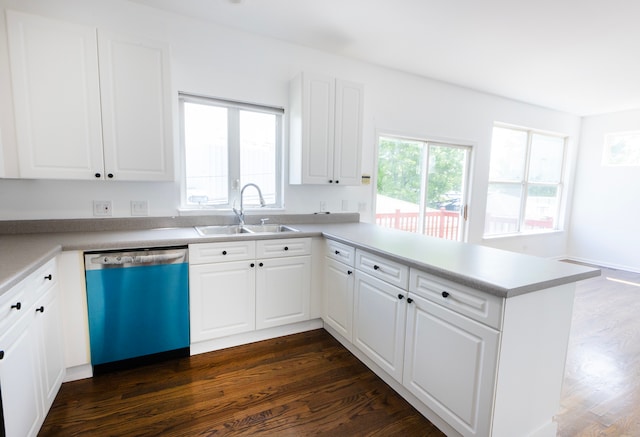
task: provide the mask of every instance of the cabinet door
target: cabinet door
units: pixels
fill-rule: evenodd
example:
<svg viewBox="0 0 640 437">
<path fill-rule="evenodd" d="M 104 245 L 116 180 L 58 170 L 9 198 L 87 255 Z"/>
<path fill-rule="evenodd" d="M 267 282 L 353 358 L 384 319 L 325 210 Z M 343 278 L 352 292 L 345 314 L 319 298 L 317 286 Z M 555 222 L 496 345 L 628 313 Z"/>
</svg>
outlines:
<svg viewBox="0 0 640 437">
<path fill-rule="evenodd" d="M 191 265 L 189 269 L 191 342 L 206 340 L 254 330 L 255 326 L 255 261 L 238 261 L 237 262 Z"/>
<path fill-rule="evenodd" d="M 93 28 L 7 10 L 7 20 L 19 163 L 19 177 L 24 178 L 86 179 L 95 179 L 94 174 L 103 172 L 102 137 L 96 32 Z"/>
<path fill-rule="evenodd" d="M 326 256 L 325 278 L 324 309 L 324 321 L 351 342 L 352 340 L 353 300 L 354 275 L 353 268 Z"/>
<path fill-rule="evenodd" d="M 65 373 L 64 356 L 64 348 L 61 324 L 61 310 L 59 292 L 59 287 L 54 284 L 35 305 L 35 319 L 34 326 L 37 331 L 40 368 L 40 372 L 42 380 L 42 396 L 45 413 L 51 407 L 61 385 Z"/>
<path fill-rule="evenodd" d="M 102 102 L 105 172 L 108 178 L 119 180 L 137 180 L 150 181 L 174 179 L 173 166 L 173 148 L 171 108 L 171 84 L 169 76 L 169 50 L 166 45 L 134 39 L 126 36 L 100 31 L 99 36 L 100 82 Z"/>
<path fill-rule="evenodd" d="M 37 339 L 36 332 L 31 326 L 34 314 L 30 313 L 22 317 L 0 340 L 0 381 L 6 436 L 10 437 L 17 436 L 36 436 L 44 418 L 41 400 L 40 383 L 37 360 Z"/>
<path fill-rule="evenodd" d="M 361 159 L 363 115 L 363 98 L 364 92 L 363 85 L 342 80 L 336 80 L 335 140 L 334 147 L 334 182 L 343 185 L 359 185 L 361 181 Z"/>
<path fill-rule="evenodd" d="M 311 261 L 310 256 L 295 257 L 277 258 L 259 260 L 257 265 L 256 306 L 256 328 L 261 329 L 309 320 L 310 283 L 311 279 Z"/>
<path fill-rule="evenodd" d="M 419 399 L 463 435 L 468 436 L 484 436 L 489 435 L 499 336 L 499 332 L 433 303 L 428 300 L 410 293 L 411 302 L 408 306 L 403 384 Z"/>
<path fill-rule="evenodd" d="M 402 382 L 406 307 L 406 291 L 356 270 L 355 283 L 353 334 L 353 341 L 364 353 L 384 370 L 400 382 Z"/>
</svg>

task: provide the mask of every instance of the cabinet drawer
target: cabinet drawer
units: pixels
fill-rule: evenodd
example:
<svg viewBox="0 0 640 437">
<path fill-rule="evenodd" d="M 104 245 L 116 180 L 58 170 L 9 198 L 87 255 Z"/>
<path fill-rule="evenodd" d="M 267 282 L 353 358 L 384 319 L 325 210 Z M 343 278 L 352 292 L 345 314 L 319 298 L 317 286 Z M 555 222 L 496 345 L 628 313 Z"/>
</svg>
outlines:
<svg viewBox="0 0 640 437">
<path fill-rule="evenodd" d="M 28 284 L 27 287 L 34 289 L 37 297 L 41 296 L 47 290 L 57 282 L 57 265 L 55 257 L 39 268 L 26 279 Z"/>
<path fill-rule="evenodd" d="M 257 259 L 265 258 L 286 257 L 293 256 L 310 255 L 311 251 L 311 238 L 290 238 L 292 239 L 257 240 L 256 257 Z"/>
<path fill-rule="evenodd" d="M 0 333 L 6 332 L 20 317 L 22 315 L 26 314 L 33 301 L 33 294 L 26 290 L 26 282 L 22 281 L 0 296 Z"/>
<path fill-rule="evenodd" d="M 409 291 L 432 301 L 484 324 L 500 330 L 502 316 L 503 298 L 479 291 L 435 276 L 416 269 L 411 269 Z"/>
<path fill-rule="evenodd" d="M 365 272 L 375 277 L 383 280 L 402 289 L 407 289 L 409 272 L 408 267 L 396 262 L 361 250 L 356 250 L 356 270 Z"/>
<path fill-rule="evenodd" d="M 326 256 L 341 262 L 349 266 L 355 266 L 355 248 L 336 241 L 330 240 L 326 240 Z"/>
<path fill-rule="evenodd" d="M 245 260 L 255 259 L 255 241 L 228 241 L 230 242 L 209 243 L 205 243 L 189 245 L 189 264 L 199 264 L 217 262 L 221 262 Z"/>
</svg>

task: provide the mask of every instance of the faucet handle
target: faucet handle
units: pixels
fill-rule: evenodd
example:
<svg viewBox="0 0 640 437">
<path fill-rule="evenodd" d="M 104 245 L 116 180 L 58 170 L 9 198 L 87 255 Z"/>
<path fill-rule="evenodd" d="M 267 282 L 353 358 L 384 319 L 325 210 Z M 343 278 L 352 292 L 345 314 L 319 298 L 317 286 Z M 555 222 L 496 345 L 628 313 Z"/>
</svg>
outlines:
<svg viewBox="0 0 640 437">
<path fill-rule="evenodd" d="M 262 226 L 264 226 L 265 225 L 268 220 L 269 222 L 269 218 L 261 218 L 260 221 Z"/>
</svg>

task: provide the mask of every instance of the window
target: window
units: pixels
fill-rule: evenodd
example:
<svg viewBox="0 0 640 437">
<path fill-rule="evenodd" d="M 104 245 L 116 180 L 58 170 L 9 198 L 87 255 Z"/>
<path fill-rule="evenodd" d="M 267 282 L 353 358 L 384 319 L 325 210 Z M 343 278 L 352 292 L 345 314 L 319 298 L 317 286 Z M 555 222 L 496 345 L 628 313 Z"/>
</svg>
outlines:
<svg viewBox="0 0 640 437">
<path fill-rule="evenodd" d="M 611 133 L 605 136 L 604 150 L 602 163 L 606 166 L 640 166 L 640 130 L 633 132 Z"/>
<path fill-rule="evenodd" d="M 267 206 L 278 207 L 282 206 L 282 109 L 180 94 L 180 102 L 184 156 L 184 197 L 183 206 L 192 207 L 230 208 L 239 197 L 241 187 L 248 183 L 254 183 L 260 187 Z M 260 202 L 257 191 L 252 189 L 245 192 L 245 205 L 256 205 Z"/>
<path fill-rule="evenodd" d="M 560 204 L 563 188 L 562 182 L 566 144 L 566 137 L 531 130 L 501 126 L 494 126 L 491 150 L 491 159 L 485 222 L 485 236 L 492 236 L 519 233 L 541 232 L 559 229 L 559 218 Z"/>
<path fill-rule="evenodd" d="M 376 207 L 376 223 L 379 225 L 446 239 L 465 241 L 466 201 L 471 148 L 467 146 L 420 140 L 380 136 L 378 147 L 378 161 Z"/>
</svg>

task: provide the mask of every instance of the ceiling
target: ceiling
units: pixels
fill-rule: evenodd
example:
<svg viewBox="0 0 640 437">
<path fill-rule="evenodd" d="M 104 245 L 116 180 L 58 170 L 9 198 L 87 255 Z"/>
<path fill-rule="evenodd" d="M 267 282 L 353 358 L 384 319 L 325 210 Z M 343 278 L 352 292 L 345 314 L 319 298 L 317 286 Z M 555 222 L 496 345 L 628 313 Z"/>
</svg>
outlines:
<svg viewBox="0 0 640 437">
<path fill-rule="evenodd" d="M 632 0 L 130 0 L 135 2 L 222 25 L 254 33 L 485 92 L 583 116 L 640 108 L 640 2 Z"/>
</svg>

